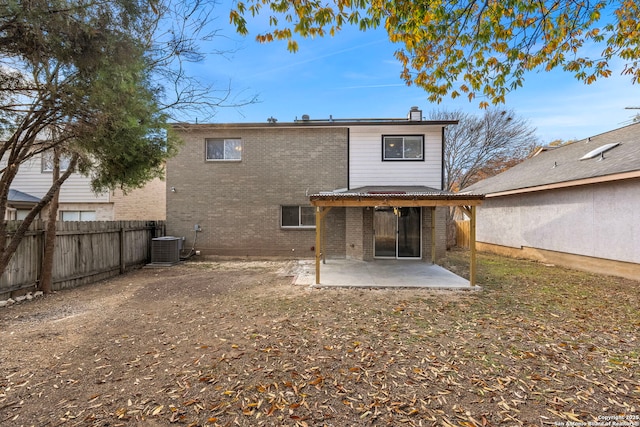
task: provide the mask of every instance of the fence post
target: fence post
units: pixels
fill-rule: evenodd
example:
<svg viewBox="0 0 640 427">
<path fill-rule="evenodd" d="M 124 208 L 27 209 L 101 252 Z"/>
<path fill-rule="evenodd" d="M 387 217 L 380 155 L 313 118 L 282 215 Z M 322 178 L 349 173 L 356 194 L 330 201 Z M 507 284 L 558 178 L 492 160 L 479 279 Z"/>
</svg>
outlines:
<svg viewBox="0 0 640 427">
<path fill-rule="evenodd" d="M 45 227 L 40 235 L 37 243 L 39 248 L 38 252 L 39 258 L 34 262 L 37 267 L 36 274 L 36 289 L 40 291 L 42 284 L 43 266 L 43 262 L 45 255 L 45 243 L 47 239 L 47 232 Z M 53 276 L 53 271 L 51 273 Z"/>
<path fill-rule="evenodd" d="M 125 272 L 130 260 L 133 266 L 149 262 L 151 240 L 148 234 L 156 229 L 161 232 L 164 226 L 162 220 L 154 224 L 141 221 L 113 221 L 103 222 L 99 221 L 90 223 L 58 222 L 56 232 L 56 260 L 54 266 L 54 290 L 92 282 L 106 277 Z M 42 260 L 45 236 L 44 221 L 36 220 L 30 227 L 5 273 L 0 279 L 0 296 L 19 290 L 38 287 L 42 279 Z M 20 221 L 9 221 L 7 238 Z M 135 233 L 128 239 L 128 233 Z"/>
<path fill-rule="evenodd" d="M 120 274 L 124 274 L 126 270 L 125 241 L 125 228 L 121 226 L 120 231 L 120 237 L 119 241 L 120 245 Z"/>
</svg>

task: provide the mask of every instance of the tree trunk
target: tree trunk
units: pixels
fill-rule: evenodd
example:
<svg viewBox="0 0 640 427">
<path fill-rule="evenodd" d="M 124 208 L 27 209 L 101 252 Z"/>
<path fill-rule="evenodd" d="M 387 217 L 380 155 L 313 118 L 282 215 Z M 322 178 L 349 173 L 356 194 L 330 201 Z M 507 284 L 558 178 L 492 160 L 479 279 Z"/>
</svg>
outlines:
<svg viewBox="0 0 640 427">
<path fill-rule="evenodd" d="M 446 245 L 447 251 L 456 246 L 457 242 L 456 241 L 456 230 L 454 218 L 454 207 L 449 207 L 446 212 Z"/>
<path fill-rule="evenodd" d="M 78 155 L 73 155 L 68 168 L 52 186 L 35 207 L 33 207 L 25 219 L 20 224 L 16 230 L 12 235 L 8 243 L 4 248 L 0 247 L 0 276 L 3 274 L 12 258 L 29 227 L 41 211 L 51 200 L 53 196 L 64 182 L 72 173 L 76 166 L 78 159 Z M 0 227 L 0 231 L 7 229 Z M 0 221 L 1 224 L 7 224 L 4 222 Z"/>
<path fill-rule="evenodd" d="M 45 233 L 44 254 L 42 263 L 41 274 L 40 289 L 43 293 L 48 294 L 52 292 L 53 276 L 53 265 L 55 249 L 56 233 L 56 223 L 58 211 L 58 205 L 60 189 L 58 186 L 49 204 L 48 216 L 45 228 Z M 60 176 L 60 154 L 58 148 L 54 148 L 53 163 L 53 174 L 52 181 L 55 182 L 59 180 Z"/>
</svg>

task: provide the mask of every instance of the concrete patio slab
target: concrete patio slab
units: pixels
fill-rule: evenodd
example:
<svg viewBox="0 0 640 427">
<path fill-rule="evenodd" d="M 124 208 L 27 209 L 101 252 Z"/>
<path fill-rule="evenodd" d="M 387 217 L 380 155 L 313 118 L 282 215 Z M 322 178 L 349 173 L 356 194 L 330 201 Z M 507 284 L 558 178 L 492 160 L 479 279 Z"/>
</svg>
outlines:
<svg viewBox="0 0 640 427">
<path fill-rule="evenodd" d="M 315 284 L 315 260 L 299 260 L 296 269 L 296 276 L 293 284 L 317 287 L 351 287 L 374 288 L 418 288 L 441 289 L 476 290 L 481 288 L 477 286 L 471 287 L 469 281 L 440 266 L 419 261 L 407 260 L 377 260 L 368 262 L 355 260 L 337 259 L 331 259 L 320 265 L 320 284 Z"/>
</svg>

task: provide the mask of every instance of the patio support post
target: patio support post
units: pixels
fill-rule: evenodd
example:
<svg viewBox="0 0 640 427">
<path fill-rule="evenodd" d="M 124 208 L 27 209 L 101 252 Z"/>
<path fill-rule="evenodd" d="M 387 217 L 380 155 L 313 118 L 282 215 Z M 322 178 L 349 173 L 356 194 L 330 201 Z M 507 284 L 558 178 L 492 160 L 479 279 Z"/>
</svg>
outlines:
<svg viewBox="0 0 640 427">
<path fill-rule="evenodd" d="M 324 218 L 329 211 L 330 211 L 331 207 L 322 208 L 318 206 L 316 209 L 316 225 L 315 248 L 315 273 L 316 279 L 315 283 L 318 284 L 320 283 L 320 261 L 321 257 L 324 257 L 324 248 L 322 247 L 323 243 L 322 232 L 324 225 Z"/>
<path fill-rule="evenodd" d="M 321 235 L 321 246 L 322 264 L 326 264 L 326 224 L 324 220 L 321 223 L 321 231 L 320 229 Z"/>
<path fill-rule="evenodd" d="M 436 260 L 436 207 L 434 206 L 432 207 L 431 208 L 431 261 L 435 266 Z"/>
<path fill-rule="evenodd" d="M 316 225 L 315 248 L 315 279 L 316 277 L 315 283 L 318 284 L 320 283 L 320 265 L 321 247 L 320 249 L 321 243 L 321 236 L 320 229 L 322 221 L 321 210 L 323 209 L 320 207 L 316 207 Z"/>
<path fill-rule="evenodd" d="M 470 214 L 471 212 L 470 221 L 470 279 L 470 285 L 475 287 L 476 281 L 476 218 L 476 206 L 470 206 Z"/>
</svg>

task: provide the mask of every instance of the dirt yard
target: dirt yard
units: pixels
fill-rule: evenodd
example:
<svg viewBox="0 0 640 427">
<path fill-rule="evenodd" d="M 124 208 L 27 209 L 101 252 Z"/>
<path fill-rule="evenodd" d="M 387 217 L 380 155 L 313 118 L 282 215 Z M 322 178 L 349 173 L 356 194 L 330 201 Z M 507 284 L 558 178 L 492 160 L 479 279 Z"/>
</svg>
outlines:
<svg viewBox="0 0 640 427">
<path fill-rule="evenodd" d="M 480 292 L 455 292 L 416 290 L 313 289 L 291 285 L 294 262 L 267 261 L 190 263 L 164 269 L 142 269 L 108 281 L 0 308 L 0 426 L 423 426 L 589 426 L 640 426 L 640 283 L 485 255 L 480 257 Z M 453 253 L 448 262 L 451 269 L 465 275 L 465 255 Z"/>
</svg>

